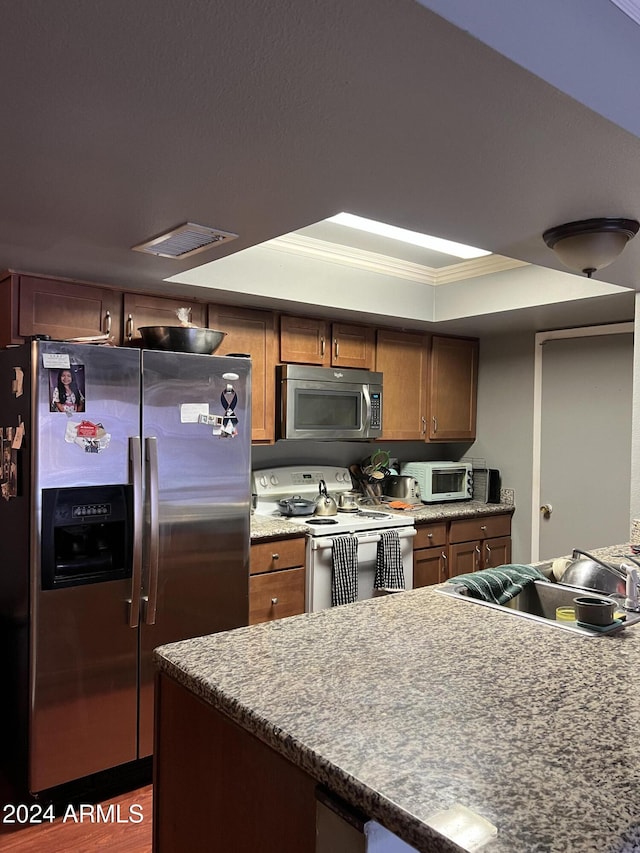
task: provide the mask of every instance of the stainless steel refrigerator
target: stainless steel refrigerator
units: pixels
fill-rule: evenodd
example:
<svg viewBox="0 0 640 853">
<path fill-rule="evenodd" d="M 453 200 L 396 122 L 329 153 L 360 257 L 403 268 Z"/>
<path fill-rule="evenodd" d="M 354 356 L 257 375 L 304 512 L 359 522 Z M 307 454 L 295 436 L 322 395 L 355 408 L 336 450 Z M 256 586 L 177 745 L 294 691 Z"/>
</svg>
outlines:
<svg viewBox="0 0 640 853">
<path fill-rule="evenodd" d="M 0 510 L 0 637 L 8 667 L 1 720 L 6 754 L 12 753 L 16 766 L 28 773 L 28 790 L 36 792 L 150 755 L 153 744 L 153 688 L 152 649 L 160 644 L 247 625 L 250 503 L 250 359 L 35 341 L 0 353 L 0 411 L 3 457 Z"/>
</svg>

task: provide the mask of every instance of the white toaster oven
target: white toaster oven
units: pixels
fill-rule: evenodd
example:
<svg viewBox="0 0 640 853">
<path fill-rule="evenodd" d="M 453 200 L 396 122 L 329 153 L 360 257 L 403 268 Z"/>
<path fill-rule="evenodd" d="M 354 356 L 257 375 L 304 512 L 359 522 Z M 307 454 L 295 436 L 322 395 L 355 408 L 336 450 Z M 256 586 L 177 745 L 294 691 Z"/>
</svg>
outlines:
<svg viewBox="0 0 640 853">
<path fill-rule="evenodd" d="M 401 464 L 401 474 L 415 478 L 419 486 L 422 502 L 427 503 L 435 503 L 453 501 L 471 500 L 473 491 L 473 471 L 471 463 L 442 461 L 436 462 L 419 461 Z"/>
</svg>

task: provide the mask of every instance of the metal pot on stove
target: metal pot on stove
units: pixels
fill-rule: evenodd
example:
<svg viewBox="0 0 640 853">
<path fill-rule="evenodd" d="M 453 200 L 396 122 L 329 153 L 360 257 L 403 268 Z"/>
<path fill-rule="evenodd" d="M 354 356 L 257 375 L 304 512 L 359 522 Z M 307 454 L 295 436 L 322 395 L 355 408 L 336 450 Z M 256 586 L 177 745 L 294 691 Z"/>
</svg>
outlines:
<svg viewBox="0 0 640 853">
<path fill-rule="evenodd" d="M 354 491 L 348 491 L 338 494 L 338 511 L 347 512 L 356 512 L 359 508 L 358 499 L 362 495 L 358 492 Z"/>
<path fill-rule="evenodd" d="M 320 516 L 332 516 L 337 514 L 338 509 L 335 499 L 328 493 L 325 481 L 321 479 L 319 482 L 319 495 L 315 502 L 315 515 Z"/>
<path fill-rule="evenodd" d="M 316 509 L 316 502 L 302 498 L 299 494 L 294 496 L 287 498 L 278 501 L 279 510 L 282 515 L 290 517 L 295 516 L 308 516 L 313 515 Z"/>
</svg>

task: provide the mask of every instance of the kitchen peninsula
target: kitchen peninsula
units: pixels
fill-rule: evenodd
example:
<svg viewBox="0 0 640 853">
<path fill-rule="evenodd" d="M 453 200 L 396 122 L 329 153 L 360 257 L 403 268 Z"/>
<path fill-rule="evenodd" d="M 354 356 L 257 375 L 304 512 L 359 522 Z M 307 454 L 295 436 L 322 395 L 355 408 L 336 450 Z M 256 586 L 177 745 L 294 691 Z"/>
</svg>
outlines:
<svg viewBox="0 0 640 853">
<path fill-rule="evenodd" d="M 155 654 L 159 690 L 154 828 L 158 853 L 170 853 L 188 841 L 189 850 L 314 851 L 317 788 L 357 809 L 424 853 L 446 853 L 462 849 L 429 826 L 433 814 L 462 806 L 494 825 L 498 834 L 482 849 L 496 853 L 556 853 L 630 853 L 640 846 L 640 746 L 635 735 L 640 725 L 640 628 L 589 639 L 442 596 L 433 586 L 161 647 Z"/>
</svg>

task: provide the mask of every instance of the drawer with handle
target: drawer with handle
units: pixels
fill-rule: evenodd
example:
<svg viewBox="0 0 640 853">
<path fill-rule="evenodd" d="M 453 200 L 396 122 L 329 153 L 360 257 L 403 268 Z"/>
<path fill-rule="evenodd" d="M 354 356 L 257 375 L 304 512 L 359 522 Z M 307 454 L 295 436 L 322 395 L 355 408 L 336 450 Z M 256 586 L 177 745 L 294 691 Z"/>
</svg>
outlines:
<svg viewBox="0 0 640 853">
<path fill-rule="evenodd" d="M 454 543 L 459 543 L 496 537 L 509 536 L 511 532 L 511 516 L 507 514 L 501 514 L 461 520 L 454 520 L 450 522 L 449 542 Z"/>
<path fill-rule="evenodd" d="M 253 544 L 250 550 L 250 571 L 251 575 L 291 568 L 305 566 L 305 537 L 287 539 L 281 539 Z"/>
<path fill-rule="evenodd" d="M 305 568 L 297 568 L 274 573 L 268 573 L 252 576 L 250 580 L 250 601 L 249 624 L 254 624 L 303 613 L 305 606 Z"/>
<path fill-rule="evenodd" d="M 413 545 L 414 550 L 439 546 L 444 546 L 447 541 L 447 524 L 444 520 L 443 522 L 429 523 L 421 525 L 416 524 L 416 534 Z"/>
</svg>

